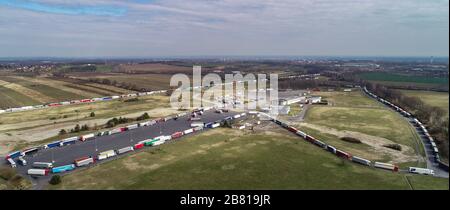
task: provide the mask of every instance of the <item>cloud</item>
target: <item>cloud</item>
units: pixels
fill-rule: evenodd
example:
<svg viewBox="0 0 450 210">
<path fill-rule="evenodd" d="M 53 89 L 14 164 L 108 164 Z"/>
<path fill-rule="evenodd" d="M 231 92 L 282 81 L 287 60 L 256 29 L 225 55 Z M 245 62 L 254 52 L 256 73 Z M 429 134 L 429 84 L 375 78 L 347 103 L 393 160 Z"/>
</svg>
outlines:
<svg viewBox="0 0 450 210">
<path fill-rule="evenodd" d="M 448 55 L 448 1 L 427 1 L 405 0 L 394 1 L 382 0 L 199 0 L 52 0 L 14 1 L 23 3 L 40 5 L 45 9 L 5 4 L 5 0 L 0 0 L 0 44 L 5 47 L 0 48 L 0 56 L 18 55 L 81 56 L 155 56 L 178 55 L 444 55 Z"/>
<path fill-rule="evenodd" d="M 96 15 L 117 16 L 121 16 L 125 14 L 126 10 L 125 8 L 116 7 L 112 6 L 84 6 L 76 5 L 54 4 L 55 2 L 62 3 L 62 1 L 52 1 L 51 0 L 52 4 L 44 3 L 33 1 L 11 0 L 0 0 L 0 5 L 34 11 L 39 12 L 60 14 L 71 15 Z"/>
</svg>

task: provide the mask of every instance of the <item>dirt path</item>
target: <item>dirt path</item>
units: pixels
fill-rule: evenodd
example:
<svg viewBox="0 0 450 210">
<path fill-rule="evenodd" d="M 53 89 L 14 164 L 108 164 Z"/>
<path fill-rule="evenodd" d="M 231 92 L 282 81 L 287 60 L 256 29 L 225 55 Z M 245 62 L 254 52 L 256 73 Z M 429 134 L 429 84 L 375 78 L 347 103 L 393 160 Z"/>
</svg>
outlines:
<svg viewBox="0 0 450 210">
<path fill-rule="evenodd" d="M 362 133 L 351 131 L 342 131 L 324 126 L 322 126 L 306 123 L 298 123 L 299 125 L 317 130 L 321 132 L 329 134 L 334 135 L 340 138 L 345 137 L 352 137 L 361 140 L 362 143 L 367 145 L 374 149 L 375 153 L 380 153 L 388 155 L 397 163 L 408 162 L 416 161 L 423 158 L 410 154 L 415 154 L 414 150 L 410 147 L 405 145 L 401 145 L 403 151 L 398 151 L 387 148 L 382 145 L 389 144 L 398 144 L 385 138 L 374 136 L 369 135 Z"/>
</svg>

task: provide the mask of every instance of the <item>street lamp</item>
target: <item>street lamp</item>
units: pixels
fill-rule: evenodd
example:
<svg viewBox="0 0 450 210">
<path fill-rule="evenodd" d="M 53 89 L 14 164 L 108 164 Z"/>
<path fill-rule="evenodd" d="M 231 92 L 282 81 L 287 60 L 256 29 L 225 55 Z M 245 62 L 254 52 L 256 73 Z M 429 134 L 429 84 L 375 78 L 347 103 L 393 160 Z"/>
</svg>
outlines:
<svg viewBox="0 0 450 210">
<path fill-rule="evenodd" d="M 97 139 L 95 136 L 94 140 L 95 146 L 95 151 L 97 152 L 98 151 L 97 144 Z"/>
</svg>

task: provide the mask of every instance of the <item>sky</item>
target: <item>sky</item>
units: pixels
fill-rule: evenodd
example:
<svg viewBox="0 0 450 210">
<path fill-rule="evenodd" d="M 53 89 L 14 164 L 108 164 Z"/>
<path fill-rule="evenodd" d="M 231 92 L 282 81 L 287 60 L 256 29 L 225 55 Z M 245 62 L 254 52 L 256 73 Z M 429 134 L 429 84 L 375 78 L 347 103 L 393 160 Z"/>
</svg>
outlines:
<svg viewBox="0 0 450 210">
<path fill-rule="evenodd" d="M 171 56 L 339 56 L 449 56 L 449 0 L 256 0 L 0 0 L 0 57 L 148 57 Z"/>
</svg>

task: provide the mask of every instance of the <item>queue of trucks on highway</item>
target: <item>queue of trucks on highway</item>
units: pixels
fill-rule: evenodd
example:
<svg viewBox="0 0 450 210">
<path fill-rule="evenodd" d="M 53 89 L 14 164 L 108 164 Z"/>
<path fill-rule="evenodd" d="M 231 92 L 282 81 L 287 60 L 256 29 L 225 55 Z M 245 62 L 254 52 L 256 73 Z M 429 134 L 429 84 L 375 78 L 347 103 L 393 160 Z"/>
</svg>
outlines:
<svg viewBox="0 0 450 210">
<path fill-rule="evenodd" d="M 394 172 L 398 172 L 399 168 L 397 165 L 388 163 L 378 162 L 373 162 L 364 158 L 355 156 L 349 153 L 339 149 L 331 145 L 325 143 L 308 134 L 293 127 L 284 122 L 269 115 L 264 113 L 253 113 L 256 114 L 262 114 L 269 118 L 269 119 L 277 124 L 307 141 L 341 158 L 363 165 L 392 171 Z M 434 175 L 434 171 L 430 169 L 413 167 L 409 167 L 408 172 L 417 174 L 430 175 Z"/>
<path fill-rule="evenodd" d="M 373 98 L 377 100 L 403 115 L 403 116 L 413 120 L 411 121 L 413 121 L 415 127 L 419 128 L 421 134 L 425 135 L 432 148 L 435 161 L 438 163 L 439 167 L 445 170 L 446 171 L 448 171 L 449 167 L 448 165 L 441 161 L 438 148 L 433 138 L 429 133 L 424 124 L 420 121 L 412 114 L 406 111 L 402 108 L 380 97 L 375 94 L 370 92 L 367 88 L 368 87 L 364 87 L 363 90 L 364 92 Z"/>
<path fill-rule="evenodd" d="M 83 157 L 75 159 L 73 163 L 66 165 L 55 167 L 54 168 L 53 163 L 39 162 L 34 162 L 32 165 L 33 168 L 28 170 L 27 173 L 32 176 L 44 176 L 50 173 L 60 173 L 73 170 L 77 167 L 87 166 L 93 164 L 97 161 L 101 161 L 119 155 L 141 149 L 147 146 L 157 146 L 163 144 L 167 141 L 179 138 L 186 135 L 203 130 L 205 128 L 209 128 L 211 129 L 219 127 L 224 120 L 235 119 L 245 115 L 245 113 L 241 115 L 233 117 L 227 117 L 221 120 L 215 122 L 203 123 L 197 121 L 191 128 L 181 131 L 175 132 L 170 135 L 164 135 L 141 141 L 136 144 L 116 150 L 110 150 L 101 152 L 94 157 Z M 136 124 L 112 130 L 113 131 L 102 132 L 95 134 L 89 134 L 77 137 L 73 137 L 50 143 L 43 146 L 14 152 L 9 154 L 6 159 L 12 167 L 16 167 L 15 158 L 19 159 L 19 164 L 26 166 L 26 161 L 22 158 L 26 155 L 30 154 L 32 152 L 36 152 L 40 149 L 49 149 L 55 147 L 60 147 L 76 143 L 78 141 L 87 141 L 96 137 L 96 136 L 109 135 L 134 129 L 143 126 L 150 126 L 155 124 L 158 122 L 163 122 L 172 119 L 176 119 L 187 114 L 188 113 L 182 113 L 170 118 L 164 118 Z M 201 115 L 205 109 L 209 111 L 210 107 L 198 110 L 194 110 L 192 115 Z"/>
</svg>

